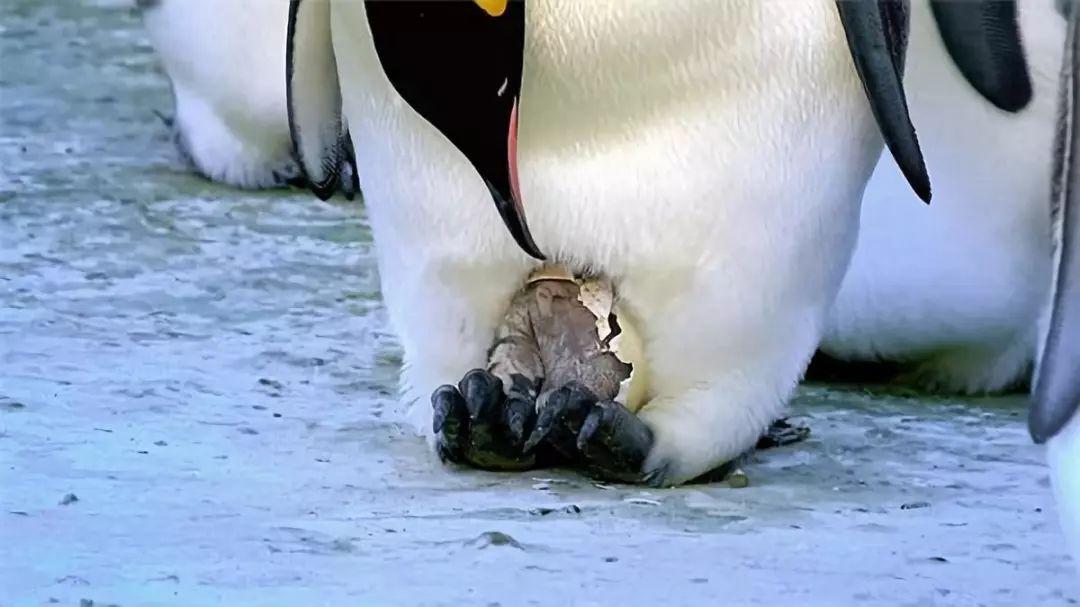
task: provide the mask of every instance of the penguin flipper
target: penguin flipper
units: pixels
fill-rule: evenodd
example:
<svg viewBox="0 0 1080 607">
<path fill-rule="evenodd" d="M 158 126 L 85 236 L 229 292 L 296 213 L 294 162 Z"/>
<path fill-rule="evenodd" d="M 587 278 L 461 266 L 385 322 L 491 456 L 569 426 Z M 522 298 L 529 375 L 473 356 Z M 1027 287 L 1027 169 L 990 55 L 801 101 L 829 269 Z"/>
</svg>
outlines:
<svg viewBox="0 0 1080 607">
<path fill-rule="evenodd" d="M 929 202 L 931 195 L 930 183 L 921 149 L 909 115 L 903 83 L 903 67 L 909 21 L 909 10 L 907 1 L 883 0 L 837 0 L 836 4 L 843 25 L 854 64 L 867 95 L 873 113 L 886 144 L 902 172 L 915 192 L 922 200 Z"/>
<path fill-rule="evenodd" d="M 323 0 L 291 0 L 288 18 L 286 70 L 288 117 L 294 152 L 309 187 L 321 200 L 328 200 L 340 187 L 349 198 L 358 188 L 358 179 L 349 135 L 342 116 L 342 100 L 331 36 L 330 19 L 330 3 Z"/>
<path fill-rule="evenodd" d="M 1054 284 L 1052 291 L 1049 327 L 1037 368 L 1029 417 L 1029 429 L 1035 441 L 1041 443 L 1051 438 L 1065 427 L 1080 409 L 1080 123 L 1080 43 L 1080 11 L 1073 10 L 1070 15 L 1063 67 L 1057 142 L 1055 153 L 1053 199 L 1053 222 L 1056 238 Z"/>
<path fill-rule="evenodd" d="M 930 5 L 941 36 L 948 52 L 965 78 L 983 97 L 1004 111 L 1016 112 L 1024 108 L 1032 99 L 1032 85 L 1019 31 L 1016 2 L 1011 0 L 980 1 L 931 0 Z"/>
</svg>

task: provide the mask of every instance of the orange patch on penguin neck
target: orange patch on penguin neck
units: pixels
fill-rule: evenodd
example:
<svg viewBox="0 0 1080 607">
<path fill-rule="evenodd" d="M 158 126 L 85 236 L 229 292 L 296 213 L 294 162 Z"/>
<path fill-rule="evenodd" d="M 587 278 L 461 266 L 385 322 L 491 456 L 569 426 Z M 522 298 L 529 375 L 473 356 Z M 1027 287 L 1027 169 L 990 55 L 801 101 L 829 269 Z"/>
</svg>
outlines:
<svg viewBox="0 0 1080 607">
<path fill-rule="evenodd" d="M 498 17 L 505 13 L 508 4 L 508 0 L 475 0 L 473 1 L 492 17 Z"/>
</svg>

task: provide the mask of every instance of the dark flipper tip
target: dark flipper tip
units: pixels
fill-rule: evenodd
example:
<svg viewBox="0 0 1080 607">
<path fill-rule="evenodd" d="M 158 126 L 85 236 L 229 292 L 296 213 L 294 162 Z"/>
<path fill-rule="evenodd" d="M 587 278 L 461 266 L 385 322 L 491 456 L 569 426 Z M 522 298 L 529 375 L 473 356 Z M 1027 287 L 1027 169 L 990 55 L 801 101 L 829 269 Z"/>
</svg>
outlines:
<svg viewBox="0 0 1080 607">
<path fill-rule="evenodd" d="M 1009 112 L 1018 112 L 1029 104 L 1033 95 L 1031 79 L 1024 53 L 1018 22 L 1016 2 L 1012 0 L 980 1 L 930 0 L 931 9 L 946 48 L 966 80 L 986 99 L 1000 109 Z"/>
<path fill-rule="evenodd" d="M 907 2 L 875 2 L 860 0 L 837 0 L 836 5 L 844 27 L 854 65 L 865 90 L 872 112 L 886 144 L 900 169 L 918 197 L 928 203 L 931 198 L 930 181 L 914 127 L 911 122 L 902 80 L 903 60 L 906 50 L 908 23 Z"/>
</svg>

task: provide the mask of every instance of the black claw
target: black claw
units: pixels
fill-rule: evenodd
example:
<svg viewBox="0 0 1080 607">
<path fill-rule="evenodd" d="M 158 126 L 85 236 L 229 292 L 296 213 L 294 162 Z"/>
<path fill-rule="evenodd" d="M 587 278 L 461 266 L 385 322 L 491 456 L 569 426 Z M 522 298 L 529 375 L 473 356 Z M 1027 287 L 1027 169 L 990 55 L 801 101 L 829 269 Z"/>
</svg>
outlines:
<svg viewBox="0 0 1080 607">
<path fill-rule="evenodd" d="M 779 419 L 771 424 L 765 434 L 761 436 L 755 448 L 760 450 L 793 444 L 805 440 L 810 436 L 811 432 L 810 428 L 805 426 L 796 426 L 791 424 L 785 419 Z"/>
<path fill-rule="evenodd" d="M 554 427 L 557 417 L 558 409 L 553 405 L 564 397 L 560 391 L 551 396 L 548 400 L 546 406 L 539 413 L 534 427 L 523 447 L 524 452 L 529 452 L 536 448 L 539 443 L 544 440 Z"/>
<path fill-rule="evenodd" d="M 445 461 L 462 462 L 466 432 L 466 424 L 469 415 L 465 400 L 456 387 L 449 385 L 443 385 L 432 394 L 433 416 L 433 431 L 439 435 L 438 451 L 441 458 Z"/>
<path fill-rule="evenodd" d="M 506 402 L 503 409 L 504 421 L 509 439 L 514 446 L 522 447 L 531 422 L 535 416 L 535 407 L 532 403 L 518 397 L 511 397 Z"/>
<path fill-rule="evenodd" d="M 502 381 L 483 369 L 475 369 L 466 374 L 460 382 L 459 387 L 461 393 L 464 397 L 468 407 L 471 420 L 475 423 L 479 421 L 494 421 L 493 417 L 503 399 Z"/>
<path fill-rule="evenodd" d="M 644 422 L 622 405 L 613 401 L 606 401 L 595 404 L 590 412 L 577 436 L 577 447 L 585 458 L 587 467 L 591 473 L 602 478 L 632 482 L 640 481 L 642 467 L 652 447 L 653 441 L 652 432 Z"/>
<path fill-rule="evenodd" d="M 545 424 L 545 418 L 542 413 L 535 427 L 522 447 L 523 451 L 527 453 L 531 452 L 545 439 L 553 427 L 549 420 Z"/>
<path fill-rule="evenodd" d="M 603 409 L 598 407 L 594 407 L 587 416 L 577 437 L 577 446 L 583 455 L 588 456 L 588 447 L 589 443 L 599 429 L 604 415 Z"/>
<path fill-rule="evenodd" d="M 643 479 L 644 483 L 655 488 L 664 488 L 666 485 L 666 480 L 669 474 L 670 464 L 665 463 L 646 473 Z"/>
<path fill-rule="evenodd" d="M 437 389 L 432 395 L 431 400 L 433 408 L 433 418 L 432 423 L 433 431 L 436 435 L 441 432 L 452 408 L 452 396 L 446 393 L 452 391 L 456 391 L 453 387 L 444 385 Z"/>
<path fill-rule="evenodd" d="M 498 426 L 502 418 L 501 407 L 504 397 L 500 380 L 484 370 L 476 369 L 466 374 L 459 384 L 459 388 L 467 406 L 470 424 L 469 431 L 469 450 L 479 453 L 497 451 L 500 441 Z"/>
<path fill-rule="evenodd" d="M 592 406 L 596 401 L 596 397 L 587 389 L 575 383 L 571 383 L 552 393 L 539 414 L 535 427 L 524 447 L 525 451 L 530 451 L 542 441 L 546 441 L 558 451 L 568 458 L 575 458 L 577 454 L 577 437 Z"/>
</svg>

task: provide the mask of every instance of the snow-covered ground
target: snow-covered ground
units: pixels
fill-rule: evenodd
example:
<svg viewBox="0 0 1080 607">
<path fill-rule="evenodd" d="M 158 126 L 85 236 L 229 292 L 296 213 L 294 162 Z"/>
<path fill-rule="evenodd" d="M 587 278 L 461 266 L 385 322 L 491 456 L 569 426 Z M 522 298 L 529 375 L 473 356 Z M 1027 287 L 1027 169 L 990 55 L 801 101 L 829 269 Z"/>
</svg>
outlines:
<svg viewBox="0 0 1080 607">
<path fill-rule="evenodd" d="M 169 111 L 167 87 L 132 15 L 62 0 L 5 0 L 0 10 L 0 604 L 353 605 L 686 604 L 1075 605 L 1080 589 L 1058 531 L 1041 451 L 1025 435 L 1022 398 L 937 400 L 813 387 L 802 390 L 793 412 L 814 431 L 809 442 L 758 454 L 748 468 L 749 489 L 716 484 L 663 491 L 597 485 L 572 473 L 545 471 L 513 476 L 445 469 L 429 456 L 423 444 L 396 426 L 392 391 L 399 358 L 380 306 L 370 235 L 359 203 L 318 203 L 301 193 L 249 194 L 214 186 L 185 175 L 153 110 Z"/>
</svg>

